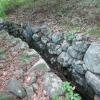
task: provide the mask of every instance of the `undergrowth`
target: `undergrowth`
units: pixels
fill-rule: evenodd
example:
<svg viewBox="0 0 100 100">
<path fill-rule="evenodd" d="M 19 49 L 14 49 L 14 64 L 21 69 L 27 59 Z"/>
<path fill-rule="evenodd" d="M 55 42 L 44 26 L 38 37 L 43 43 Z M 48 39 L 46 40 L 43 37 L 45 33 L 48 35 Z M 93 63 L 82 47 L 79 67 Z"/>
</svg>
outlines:
<svg viewBox="0 0 100 100">
<path fill-rule="evenodd" d="M 74 88 L 70 83 L 71 82 L 67 82 L 67 81 L 63 83 L 59 90 L 65 92 L 63 93 L 64 95 L 64 99 L 62 99 L 62 97 L 57 95 L 56 93 L 53 97 L 53 100 L 82 100 L 81 96 L 73 90 L 75 90 L 75 86 Z"/>
<path fill-rule="evenodd" d="M 18 6 L 22 5 L 25 1 L 26 0 L 0 0 L 0 17 L 5 17 L 7 11 L 11 10 Z"/>
</svg>

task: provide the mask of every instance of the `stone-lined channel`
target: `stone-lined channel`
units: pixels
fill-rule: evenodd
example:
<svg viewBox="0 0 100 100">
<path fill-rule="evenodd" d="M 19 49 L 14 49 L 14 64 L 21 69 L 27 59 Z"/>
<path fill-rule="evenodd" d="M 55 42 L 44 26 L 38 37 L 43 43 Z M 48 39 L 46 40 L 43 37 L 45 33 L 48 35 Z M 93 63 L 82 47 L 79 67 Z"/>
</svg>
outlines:
<svg viewBox="0 0 100 100">
<path fill-rule="evenodd" d="M 94 59 L 90 58 L 93 57 L 97 58 L 98 55 L 95 54 L 95 47 L 97 47 L 97 51 L 99 54 L 98 50 L 100 49 L 99 42 L 93 43 L 92 44 L 88 37 L 81 34 L 76 34 L 72 36 L 69 35 L 67 36 L 62 32 L 55 33 L 47 26 L 46 25 L 33 27 L 32 25 L 20 25 L 10 22 L 4 22 L 3 24 L 3 28 L 5 28 L 9 33 L 10 34 L 16 37 L 18 37 L 27 42 L 31 49 L 32 48 L 33 48 L 40 53 L 41 56 L 45 59 L 52 69 L 56 73 L 65 81 L 66 79 L 70 81 L 71 81 L 72 84 L 76 86 L 76 90 L 80 92 L 85 99 L 86 100 L 93 100 L 94 96 L 95 98 L 99 97 L 98 98 L 100 97 L 100 81 L 99 74 L 100 69 L 99 67 L 99 71 L 95 63 L 93 63 Z M 95 99 L 95 100 L 99 100 L 100 99 Z M 92 55 L 91 53 L 90 51 L 92 51 Z M 99 60 L 97 59 L 96 59 L 97 61 Z M 96 62 L 97 64 L 99 63 L 97 62 Z M 92 65 L 93 64 L 95 65 Z M 93 67 L 90 67 L 91 66 Z"/>
</svg>

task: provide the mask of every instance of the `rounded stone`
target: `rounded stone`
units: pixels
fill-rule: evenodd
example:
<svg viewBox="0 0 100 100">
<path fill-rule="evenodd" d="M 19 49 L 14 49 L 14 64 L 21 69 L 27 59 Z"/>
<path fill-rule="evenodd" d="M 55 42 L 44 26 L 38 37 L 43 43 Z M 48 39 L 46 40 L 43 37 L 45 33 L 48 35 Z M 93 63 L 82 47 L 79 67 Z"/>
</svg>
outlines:
<svg viewBox="0 0 100 100">
<path fill-rule="evenodd" d="M 62 38 L 63 40 L 63 33 L 61 33 L 57 32 L 59 33 L 54 33 L 52 36 L 52 42 L 57 43 L 59 43 Z"/>
<path fill-rule="evenodd" d="M 88 70 L 94 73 L 99 74 L 100 74 L 100 42 L 95 42 L 93 43 L 92 43 L 86 52 L 85 56 L 84 57 L 84 62 Z"/>
<path fill-rule="evenodd" d="M 82 53 L 86 52 L 87 48 L 88 50 L 89 44 L 90 43 L 83 41 L 74 41 L 72 45 L 73 47 L 73 49 L 77 50 L 75 51 L 84 52 Z"/>
<path fill-rule="evenodd" d="M 40 38 L 38 34 L 33 34 L 32 39 L 36 42 L 40 40 Z"/>
<path fill-rule="evenodd" d="M 86 80 L 89 86 L 92 86 L 90 87 L 94 90 L 95 94 L 100 94 L 100 75 L 96 75 L 88 71 L 87 71 L 85 75 Z"/>
<path fill-rule="evenodd" d="M 48 38 L 44 36 L 41 37 L 41 42 L 45 44 L 48 42 Z"/>
<path fill-rule="evenodd" d="M 44 88 L 47 93 L 47 95 L 53 97 L 51 96 L 55 96 L 53 95 L 57 93 L 57 95 L 63 94 L 62 93 L 61 89 L 59 92 L 59 89 L 61 86 L 63 82 L 62 81 L 57 75 L 51 72 L 47 72 L 49 73 L 45 73 L 43 77 L 44 87 Z"/>
<path fill-rule="evenodd" d="M 69 55 L 75 59 L 77 59 L 81 60 L 83 58 L 83 54 L 82 53 L 75 50 L 74 50 L 72 46 L 70 46 L 67 51 Z"/>
<path fill-rule="evenodd" d="M 74 68 L 76 72 L 82 75 L 86 74 L 85 73 L 85 71 L 83 67 L 82 61 L 78 60 L 74 60 L 72 64 L 73 70 Z"/>
<path fill-rule="evenodd" d="M 52 30 L 47 26 L 49 25 L 43 25 L 39 28 L 41 29 L 41 33 L 45 34 L 43 35 L 46 36 L 50 36 L 48 35 L 52 34 Z"/>
<path fill-rule="evenodd" d="M 25 88 L 28 98 L 28 100 L 31 100 L 32 96 L 34 95 L 34 91 L 32 86 L 26 86 Z"/>
<path fill-rule="evenodd" d="M 67 51 L 68 47 L 69 47 L 69 43 L 65 40 L 61 43 L 61 46 L 63 51 Z"/>
<path fill-rule="evenodd" d="M 73 62 L 73 58 L 66 52 L 63 52 L 58 56 L 57 61 L 62 65 L 64 66 L 62 67 L 67 67 Z"/>
<path fill-rule="evenodd" d="M 13 78 L 10 80 L 9 81 L 7 85 L 8 91 L 12 93 L 18 97 L 22 98 L 26 96 L 26 94 L 25 90 L 20 82 L 20 81 L 15 78 Z"/>
<path fill-rule="evenodd" d="M 41 31 L 40 27 L 36 26 L 35 26 L 31 28 L 33 29 L 32 30 L 33 34 L 36 34 L 40 32 Z"/>
</svg>

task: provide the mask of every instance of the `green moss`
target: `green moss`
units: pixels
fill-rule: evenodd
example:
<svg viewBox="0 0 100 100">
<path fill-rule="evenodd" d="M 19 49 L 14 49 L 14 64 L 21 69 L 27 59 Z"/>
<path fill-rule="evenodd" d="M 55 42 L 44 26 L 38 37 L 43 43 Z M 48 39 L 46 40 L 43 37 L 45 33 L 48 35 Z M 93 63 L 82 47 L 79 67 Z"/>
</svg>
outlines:
<svg viewBox="0 0 100 100">
<path fill-rule="evenodd" d="M 28 54 L 25 54 L 21 55 L 19 59 L 22 64 L 26 64 L 30 62 L 32 60 L 32 56 L 26 55 Z"/>
</svg>

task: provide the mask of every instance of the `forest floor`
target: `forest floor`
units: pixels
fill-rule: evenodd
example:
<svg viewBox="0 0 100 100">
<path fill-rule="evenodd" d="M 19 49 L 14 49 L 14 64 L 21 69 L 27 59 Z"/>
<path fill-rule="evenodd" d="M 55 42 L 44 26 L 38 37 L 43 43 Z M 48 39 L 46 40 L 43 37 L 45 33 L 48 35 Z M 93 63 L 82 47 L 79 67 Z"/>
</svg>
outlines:
<svg viewBox="0 0 100 100">
<path fill-rule="evenodd" d="M 100 38 L 99 30 L 98 26 L 94 24 L 94 25 L 83 24 L 81 27 L 81 25 L 78 27 L 74 25 L 70 26 L 71 23 L 69 21 L 67 24 L 68 19 L 67 21 L 67 17 L 64 17 L 56 15 L 54 12 L 50 11 L 50 9 L 47 9 L 47 10 L 40 8 L 42 9 L 38 9 L 34 10 L 36 9 L 29 7 L 20 7 L 16 9 L 11 11 L 11 12 L 8 13 L 8 19 L 11 21 L 18 23 L 29 23 L 33 25 L 33 26 L 45 24 L 49 25 L 50 27 L 54 32 L 61 31 L 65 33 L 82 33 L 87 35 L 87 34 L 94 38 L 99 40 Z"/>
</svg>

